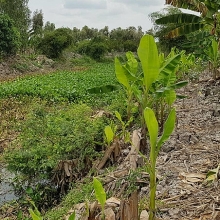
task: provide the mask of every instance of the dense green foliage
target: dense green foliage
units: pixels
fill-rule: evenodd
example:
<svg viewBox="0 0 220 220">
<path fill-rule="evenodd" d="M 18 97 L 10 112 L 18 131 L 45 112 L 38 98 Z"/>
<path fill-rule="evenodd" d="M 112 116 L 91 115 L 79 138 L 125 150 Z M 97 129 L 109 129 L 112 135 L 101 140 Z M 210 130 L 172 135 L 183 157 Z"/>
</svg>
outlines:
<svg viewBox="0 0 220 220">
<path fill-rule="evenodd" d="M 9 149 L 6 155 L 6 159 L 12 170 L 20 172 L 28 176 L 50 176 L 53 169 L 61 159 L 80 159 L 78 170 L 84 169 L 83 163 L 85 158 L 90 159 L 98 155 L 95 149 L 98 143 L 102 143 L 104 125 L 102 119 L 91 119 L 92 109 L 86 105 L 80 103 L 86 103 L 92 106 L 102 108 L 112 104 L 113 109 L 123 104 L 123 96 L 119 94 L 119 91 L 107 92 L 105 94 L 89 93 L 87 89 L 100 85 L 104 85 L 111 83 L 117 84 L 113 70 L 113 65 L 103 64 L 82 72 L 75 73 L 67 72 L 59 72 L 47 75 L 23 78 L 16 81 L 1 84 L 1 94 L 6 97 L 8 96 L 21 98 L 22 96 L 29 95 L 32 97 L 37 97 L 46 98 L 45 102 L 36 103 L 36 105 L 27 117 L 26 121 L 19 127 L 20 135 L 18 139 L 18 144 L 20 147 L 13 145 L 12 149 Z M 73 101 L 80 104 L 58 104 L 53 101 Z M 46 103 L 51 103 L 51 101 L 55 104 L 54 108 Z M 118 84 L 118 89 L 121 87 Z"/>
<path fill-rule="evenodd" d="M 102 94 L 93 93 L 88 89 L 98 85 L 105 85 L 110 82 L 116 83 L 115 75 L 113 69 L 113 65 L 105 64 L 96 64 L 93 68 L 80 72 L 59 72 L 46 75 L 42 75 L 23 78 L 18 80 L 1 84 L 2 93 L 5 92 L 6 97 L 11 96 L 15 103 L 19 102 L 24 104 L 24 109 L 27 104 L 25 100 L 30 100 L 30 96 L 34 99 L 27 105 L 29 106 L 21 123 L 16 123 L 12 129 L 19 133 L 18 137 L 6 151 L 4 157 L 9 167 L 13 172 L 17 171 L 21 176 L 17 178 L 17 188 L 26 194 L 34 201 L 38 208 L 42 208 L 46 209 L 52 205 L 56 191 L 51 183 L 49 188 L 41 185 L 41 183 L 51 179 L 54 173 L 54 169 L 58 166 L 59 161 L 66 160 L 76 160 L 77 164 L 74 168 L 74 173 L 75 177 L 82 177 L 91 169 L 92 161 L 100 155 L 100 152 L 103 148 L 103 130 L 108 119 L 104 117 L 98 118 L 90 117 L 95 113 L 92 107 L 103 108 L 110 110 L 123 109 L 124 101 L 123 96 L 119 92 L 120 90 L 109 92 Z M 73 98 L 68 92 L 68 90 L 78 94 L 77 99 Z M 32 185 L 23 185 L 23 180 Z M 73 101 L 76 103 L 68 103 Z M 44 206 L 45 200 L 47 202 Z M 116 86 L 120 89 L 119 85 Z"/>
<path fill-rule="evenodd" d="M 120 97 L 118 91 L 110 93 L 100 94 L 90 94 L 88 89 L 98 86 L 107 85 L 109 84 L 116 85 L 118 84 L 115 77 L 114 72 L 114 68 L 113 64 L 97 64 L 87 70 L 79 72 L 75 72 L 61 71 L 51 74 L 44 75 L 40 75 L 35 77 L 28 77 L 19 79 L 15 81 L 11 82 L 4 83 L 0 85 L 0 97 L 14 97 L 21 96 L 25 95 L 38 97 L 52 101 L 68 101 L 77 103 L 82 102 L 95 106 L 105 106 L 114 102 Z M 123 99 L 123 95 L 121 99 L 119 100 Z"/>
<path fill-rule="evenodd" d="M 84 54 L 89 56 L 95 60 L 100 61 L 102 57 L 103 58 L 106 53 L 108 49 L 107 45 L 106 44 L 105 39 L 104 39 L 100 37 L 96 37 L 91 40 L 82 41 L 78 46 L 78 47 L 77 51 L 81 54 L 84 55 Z"/>
<path fill-rule="evenodd" d="M 13 20 L 9 18 L 9 16 L 2 14 L 0 14 L 0 54 L 6 55 L 15 54 L 19 48 L 20 44 L 20 38 L 19 34 L 17 30 L 14 26 Z"/>
<path fill-rule="evenodd" d="M 5 158 L 11 170 L 21 172 L 29 177 L 36 177 L 39 179 L 43 178 L 48 178 L 52 176 L 52 171 L 56 166 L 59 160 L 66 160 L 77 159 L 78 163 L 75 172 L 80 173 L 92 167 L 87 167 L 88 163 L 95 157 L 98 155 L 95 149 L 95 146 L 102 141 L 102 136 L 103 124 L 102 119 L 91 119 L 92 109 L 85 105 L 73 105 L 64 107 L 60 109 L 53 108 L 49 113 L 41 103 L 41 105 L 36 107 L 29 115 L 21 128 L 21 134 L 19 138 L 20 147 L 14 147 L 6 153 Z"/>
<path fill-rule="evenodd" d="M 24 50 L 26 49 L 28 40 L 28 30 L 30 23 L 30 11 L 28 7 L 28 0 L 4 0 L 0 2 L 0 13 L 5 14 L 7 14 L 14 22 L 15 27 L 16 27 L 20 34 L 21 38 L 21 49 Z"/>
<path fill-rule="evenodd" d="M 38 45 L 38 49 L 44 54 L 50 58 L 57 58 L 60 56 L 64 49 L 65 49 L 71 45 L 72 43 L 72 38 L 71 34 L 70 29 L 66 28 L 59 28 L 55 30 L 54 31 L 47 34 L 41 39 Z"/>
<path fill-rule="evenodd" d="M 62 219 L 64 215 L 66 215 L 69 210 L 73 207 L 73 205 L 85 202 L 85 198 L 86 198 L 90 201 L 94 200 L 94 193 L 92 193 L 94 190 L 93 186 L 92 181 L 91 179 L 86 179 L 83 183 L 73 184 L 73 188 L 64 199 L 62 203 L 57 207 L 46 213 L 45 218 L 45 219 L 52 220 L 58 220 Z"/>
</svg>

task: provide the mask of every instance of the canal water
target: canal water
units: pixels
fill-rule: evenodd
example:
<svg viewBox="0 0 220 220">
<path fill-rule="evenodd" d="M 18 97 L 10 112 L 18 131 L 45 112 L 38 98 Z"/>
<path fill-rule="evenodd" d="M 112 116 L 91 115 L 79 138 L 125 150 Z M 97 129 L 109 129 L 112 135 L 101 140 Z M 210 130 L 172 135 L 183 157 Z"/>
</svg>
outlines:
<svg viewBox="0 0 220 220">
<path fill-rule="evenodd" d="M 0 206 L 4 204 L 6 202 L 10 202 L 10 201 L 18 199 L 18 198 L 15 194 L 14 188 L 13 188 L 12 184 L 11 184 L 14 177 L 14 174 L 8 171 L 4 165 L 0 165 Z"/>
</svg>

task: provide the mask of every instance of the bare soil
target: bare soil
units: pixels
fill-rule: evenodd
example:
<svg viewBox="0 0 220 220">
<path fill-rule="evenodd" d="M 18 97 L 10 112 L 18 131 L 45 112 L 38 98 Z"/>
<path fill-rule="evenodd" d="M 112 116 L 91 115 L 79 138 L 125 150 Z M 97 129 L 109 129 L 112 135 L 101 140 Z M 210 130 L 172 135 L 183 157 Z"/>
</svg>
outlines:
<svg viewBox="0 0 220 220">
<path fill-rule="evenodd" d="M 162 219 L 180 219 L 203 220 L 207 219 L 220 220 L 220 172 L 212 183 L 205 180 L 209 170 L 217 168 L 220 163 L 220 81 L 206 80 L 210 77 L 202 75 L 198 83 L 191 83 L 187 86 L 186 91 L 187 99 L 176 103 L 178 122 L 175 132 L 170 139 L 162 149 L 157 163 L 159 179 L 157 190 L 157 198 L 164 202 L 164 206 L 157 215 Z"/>
</svg>

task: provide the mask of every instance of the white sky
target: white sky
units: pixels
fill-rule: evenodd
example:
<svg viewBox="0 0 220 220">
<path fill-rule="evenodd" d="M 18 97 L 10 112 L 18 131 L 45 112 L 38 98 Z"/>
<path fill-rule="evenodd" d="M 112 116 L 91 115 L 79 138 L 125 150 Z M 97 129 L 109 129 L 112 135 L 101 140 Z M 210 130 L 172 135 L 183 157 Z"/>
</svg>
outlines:
<svg viewBox="0 0 220 220">
<path fill-rule="evenodd" d="M 110 30 L 118 27 L 125 28 L 132 26 L 137 27 L 142 25 L 143 31 L 149 30 L 152 26 L 151 22 L 148 16 L 151 12 L 159 11 L 164 8 L 165 0 L 53 0 L 49 1 L 43 0 L 29 0 L 29 7 L 32 12 L 38 9 L 38 10 L 42 9 L 44 16 L 44 22 L 49 21 L 56 24 L 56 28 L 63 27 L 68 27 L 72 29 L 74 27 L 81 28 L 86 25 L 90 28 L 96 28 L 100 29 L 105 27 L 103 26 L 109 26 Z"/>
</svg>

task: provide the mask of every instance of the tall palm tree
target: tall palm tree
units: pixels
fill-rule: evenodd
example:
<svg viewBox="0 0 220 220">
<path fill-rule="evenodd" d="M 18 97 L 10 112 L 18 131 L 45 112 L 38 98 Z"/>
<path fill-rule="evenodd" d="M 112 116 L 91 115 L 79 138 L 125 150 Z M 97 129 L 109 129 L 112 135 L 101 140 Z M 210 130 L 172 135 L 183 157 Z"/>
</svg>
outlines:
<svg viewBox="0 0 220 220">
<path fill-rule="evenodd" d="M 213 34 L 215 33 L 216 25 L 216 15 L 220 9 L 220 1 L 218 0 L 166 0 L 166 4 L 176 7 L 184 9 L 188 9 L 199 13 L 200 15 L 193 14 L 189 13 L 185 13 L 177 14 L 166 16 L 156 20 L 157 25 L 158 24 L 166 24 L 173 23 L 175 24 L 175 28 L 169 32 L 167 36 L 171 38 L 174 37 L 191 33 L 195 31 L 197 31 L 201 29 L 207 29 L 211 30 L 212 35 Z"/>
</svg>

